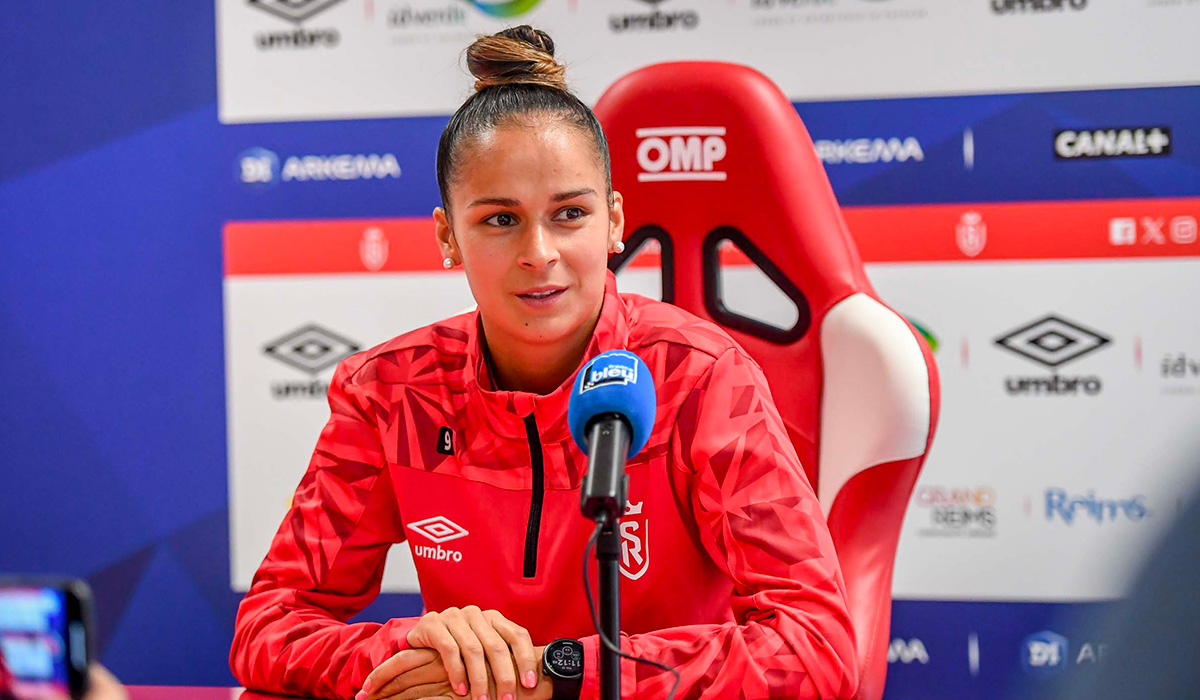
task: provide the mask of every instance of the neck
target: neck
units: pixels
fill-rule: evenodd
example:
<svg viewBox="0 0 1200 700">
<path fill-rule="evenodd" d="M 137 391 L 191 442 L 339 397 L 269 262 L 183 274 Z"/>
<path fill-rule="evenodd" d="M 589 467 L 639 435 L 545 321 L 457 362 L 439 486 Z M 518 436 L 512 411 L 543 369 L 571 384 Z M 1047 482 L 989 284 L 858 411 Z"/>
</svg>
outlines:
<svg viewBox="0 0 1200 700">
<path fill-rule="evenodd" d="M 553 393 L 568 379 L 581 362 L 599 318 L 598 308 L 590 321 L 584 324 L 572 335 L 557 343 L 537 344 L 522 343 L 503 334 L 490 332 L 486 319 L 482 319 L 483 329 L 486 340 L 483 349 L 490 359 L 489 366 L 495 386 L 498 390 L 527 392 L 542 395 Z"/>
</svg>

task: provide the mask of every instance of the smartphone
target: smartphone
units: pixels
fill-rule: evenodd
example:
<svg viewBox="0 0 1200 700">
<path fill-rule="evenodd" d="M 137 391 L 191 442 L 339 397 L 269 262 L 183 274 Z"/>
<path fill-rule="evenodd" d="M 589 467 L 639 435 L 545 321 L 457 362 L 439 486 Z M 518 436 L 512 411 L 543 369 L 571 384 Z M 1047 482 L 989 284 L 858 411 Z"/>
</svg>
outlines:
<svg viewBox="0 0 1200 700">
<path fill-rule="evenodd" d="M 19 700 L 42 700 L 46 698 L 82 698 L 87 692 L 88 667 L 92 654 L 90 634 L 92 603 L 90 589 L 84 581 L 71 579 L 26 578 L 0 577 L 0 698 Z"/>
</svg>

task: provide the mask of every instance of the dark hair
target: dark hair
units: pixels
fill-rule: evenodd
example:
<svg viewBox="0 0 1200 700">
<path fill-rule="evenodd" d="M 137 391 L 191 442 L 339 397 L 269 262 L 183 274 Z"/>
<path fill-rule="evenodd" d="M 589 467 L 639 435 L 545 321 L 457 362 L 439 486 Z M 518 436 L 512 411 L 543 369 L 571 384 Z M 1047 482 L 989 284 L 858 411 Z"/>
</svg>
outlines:
<svg viewBox="0 0 1200 700">
<path fill-rule="evenodd" d="M 480 36 L 467 50 L 467 66 L 476 79 L 475 93 L 464 102 L 449 121 L 440 138 L 437 156 L 437 177 L 443 207 L 448 209 L 448 189 L 457 169 L 464 146 L 478 136 L 524 115 L 549 115 L 575 126 L 591 137 L 605 174 L 607 200 L 612 203 L 610 156 L 606 139 L 595 113 L 566 87 L 563 66 L 554 59 L 555 46 L 549 35 L 528 25 L 520 25 L 489 36 Z"/>
</svg>

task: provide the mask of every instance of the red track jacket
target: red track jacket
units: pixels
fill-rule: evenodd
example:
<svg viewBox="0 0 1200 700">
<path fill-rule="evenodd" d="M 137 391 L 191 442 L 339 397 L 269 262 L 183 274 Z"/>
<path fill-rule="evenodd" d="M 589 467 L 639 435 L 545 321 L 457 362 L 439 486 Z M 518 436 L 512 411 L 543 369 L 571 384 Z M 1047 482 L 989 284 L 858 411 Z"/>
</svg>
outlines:
<svg viewBox="0 0 1200 700">
<path fill-rule="evenodd" d="M 406 539 L 412 548 L 426 610 L 473 605 L 496 610 L 528 630 L 537 647 L 559 637 L 580 638 L 586 647 L 582 700 L 599 698 L 598 644 L 580 580 L 584 549 L 594 525 L 579 514 L 580 486 L 587 460 L 570 438 L 566 417 L 572 379 L 548 396 L 493 390 L 481 350 L 477 311 L 412 331 L 341 363 L 328 390 L 331 413 L 290 509 L 239 608 L 231 657 L 232 671 L 245 686 L 267 691 L 352 699 L 371 669 L 403 648 L 417 618 L 345 625 L 378 594 L 387 549 Z M 683 677 L 677 698 L 838 698 L 852 696 L 857 684 L 854 641 L 836 554 L 816 497 L 802 470 L 758 365 L 721 329 L 669 304 L 618 293 L 610 273 L 601 315 L 585 359 L 610 349 L 627 349 L 640 355 L 654 374 L 659 407 L 649 445 L 629 463 L 629 506 L 622 522 L 622 650 L 674 667 Z M 651 666 L 622 660 L 622 694 L 625 699 L 665 698 L 674 677 Z"/>
</svg>

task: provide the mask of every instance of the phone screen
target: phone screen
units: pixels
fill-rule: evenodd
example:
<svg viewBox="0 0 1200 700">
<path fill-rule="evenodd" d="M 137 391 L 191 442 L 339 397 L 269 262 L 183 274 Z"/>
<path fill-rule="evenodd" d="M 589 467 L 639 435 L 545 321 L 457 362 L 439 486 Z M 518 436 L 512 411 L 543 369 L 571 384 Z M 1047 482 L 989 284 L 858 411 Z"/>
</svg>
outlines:
<svg viewBox="0 0 1200 700">
<path fill-rule="evenodd" d="M 43 586 L 0 587 L 0 696 L 6 683 L 9 696 L 22 700 L 71 696 L 72 647 L 84 648 L 82 625 L 69 614 L 69 595 L 57 587 Z"/>
</svg>

